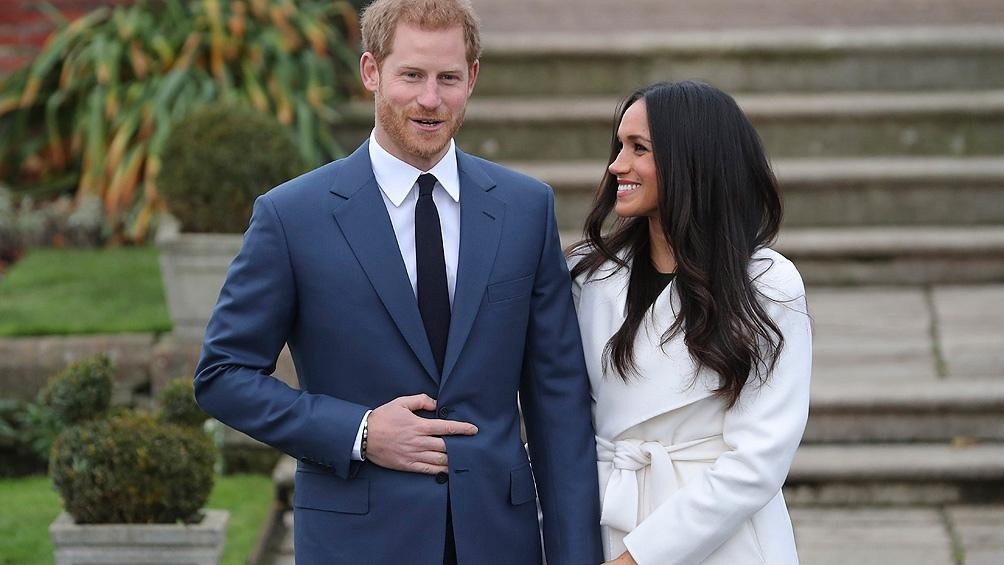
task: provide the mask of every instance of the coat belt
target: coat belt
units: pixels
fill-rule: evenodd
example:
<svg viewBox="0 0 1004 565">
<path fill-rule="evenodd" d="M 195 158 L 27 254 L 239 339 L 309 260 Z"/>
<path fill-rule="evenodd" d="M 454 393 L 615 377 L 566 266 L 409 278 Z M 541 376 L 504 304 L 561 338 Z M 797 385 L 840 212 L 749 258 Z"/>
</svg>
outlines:
<svg viewBox="0 0 1004 565">
<path fill-rule="evenodd" d="M 604 491 L 601 504 L 601 525 L 630 533 L 639 523 L 639 506 L 644 505 L 645 517 L 680 488 L 680 480 L 673 463 L 679 461 L 700 461 L 713 462 L 722 453 L 729 449 L 721 434 L 673 445 L 668 445 L 655 441 L 645 441 L 634 439 L 612 441 L 596 436 L 598 462 L 612 464 L 613 469 Z M 651 468 L 645 480 L 646 501 L 639 501 L 639 474 L 647 468 Z"/>
</svg>

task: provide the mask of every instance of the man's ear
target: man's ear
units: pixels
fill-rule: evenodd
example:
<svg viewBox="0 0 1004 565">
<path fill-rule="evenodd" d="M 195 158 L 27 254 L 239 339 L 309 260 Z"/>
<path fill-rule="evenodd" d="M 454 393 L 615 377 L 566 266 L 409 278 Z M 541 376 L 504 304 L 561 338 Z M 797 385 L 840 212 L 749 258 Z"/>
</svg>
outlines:
<svg viewBox="0 0 1004 565">
<path fill-rule="evenodd" d="M 379 89 L 380 73 L 379 65 L 372 53 L 367 51 L 363 53 L 360 59 L 360 74 L 364 87 L 371 92 L 375 92 Z"/>
<path fill-rule="evenodd" d="M 479 70 L 479 60 L 476 59 L 472 64 L 469 70 L 469 76 L 470 78 L 468 86 L 468 97 L 470 97 L 473 91 L 478 74 Z"/>
</svg>

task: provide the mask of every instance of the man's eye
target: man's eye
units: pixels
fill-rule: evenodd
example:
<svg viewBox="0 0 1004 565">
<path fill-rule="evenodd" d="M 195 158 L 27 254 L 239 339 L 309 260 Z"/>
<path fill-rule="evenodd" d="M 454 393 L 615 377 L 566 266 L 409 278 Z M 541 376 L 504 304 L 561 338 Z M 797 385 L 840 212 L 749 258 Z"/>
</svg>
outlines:
<svg viewBox="0 0 1004 565">
<path fill-rule="evenodd" d="M 419 78 L 419 74 L 415 72 L 407 72 L 409 73 L 405 73 L 406 78 L 412 79 L 416 79 Z"/>
<path fill-rule="evenodd" d="M 442 75 L 441 79 L 450 82 L 454 82 L 459 80 L 459 76 L 450 74 L 448 75 Z"/>
</svg>

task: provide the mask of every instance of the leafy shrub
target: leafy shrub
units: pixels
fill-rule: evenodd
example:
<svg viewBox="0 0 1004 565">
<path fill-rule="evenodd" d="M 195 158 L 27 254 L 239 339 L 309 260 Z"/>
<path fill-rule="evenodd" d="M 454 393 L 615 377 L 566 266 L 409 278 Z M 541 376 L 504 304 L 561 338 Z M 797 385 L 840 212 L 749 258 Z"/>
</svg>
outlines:
<svg viewBox="0 0 1004 565">
<path fill-rule="evenodd" d="M 198 521 L 198 510 L 204 505 L 212 489 L 215 449 L 210 438 L 200 430 L 160 422 L 149 413 L 125 412 L 114 416 L 90 421 L 65 429 L 54 443 L 50 463 L 50 475 L 66 509 L 78 523 L 173 523 L 179 521 Z"/>
<path fill-rule="evenodd" d="M 37 395 L 35 401 L 27 404 L 15 416 L 22 441 L 27 445 L 43 460 L 47 460 L 53 442 L 62 429 L 79 422 L 106 415 L 109 409 L 111 399 L 113 366 L 109 358 L 102 354 L 72 364 L 63 371 L 51 377 L 45 386 Z"/>
<path fill-rule="evenodd" d="M 0 399 L 0 477 L 14 477 L 37 473 L 45 471 L 47 463 L 46 458 L 39 456 L 32 447 L 30 434 L 22 426 L 26 407 L 24 403 L 13 399 Z"/>
<path fill-rule="evenodd" d="M 160 190 L 170 210 L 180 221 L 182 230 L 190 232 L 239 233 L 245 230 L 254 199 L 272 187 L 303 172 L 304 166 L 295 144 L 284 127 L 272 118 L 253 109 L 236 105 L 212 105 L 193 112 L 176 124 L 164 147 L 164 166 L 159 179 Z"/>
<path fill-rule="evenodd" d="M 50 450 L 53 442 L 63 427 L 51 409 L 37 401 L 24 406 L 23 410 L 16 413 L 17 426 L 22 440 L 34 453 L 37 458 L 48 461 Z"/>
<path fill-rule="evenodd" d="M 222 463 L 222 473 L 227 475 L 238 474 L 250 474 L 271 475 L 282 454 L 276 449 L 266 446 L 232 444 L 230 445 L 224 444 L 221 449 Z"/>
<path fill-rule="evenodd" d="M 204 423 L 209 417 L 198 405 L 195 400 L 192 378 L 182 377 L 170 381 L 162 390 L 158 398 L 160 409 L 160 419 L 166 423 L 197 428 L 201 429 Z"/>
<path fill-rule="evenodd" d="M 64 425 L 69 425 L 105 414 L 110 406 L 112 387 L 113 366 L 108 356 L 102 354 L 74 363 L 61 373 L 51 378 L 39 395 L 40 403 L 49 408 L 57 420 Z"/>
<path fill-rule="evenodd" d="M 104 203 L 106 229 L 114 239 L 143 240 L 162 204 L 158 196 L 158 177 L 165 140 L 176 119 L 203 103 L 225 100 L 244 100 L 261 112 L 270 114 L 296 133 L 297 147 L 309 165 L 318 165 L 342 153 L 330 131 L 340 117 L 335 108 L 360 89 L 356 73 L 359 55 L 356 48 L 357 11 L 350 3 L 339 0 L 138 0 L 112 7 L 102 6 L 70 23 L 56 17 L 58 27 L 31 65 L 0 80 L 0 176 L 14 187 L 52 194 L 75 189 L 78 196 L 94 195 Z"/>
</svg>

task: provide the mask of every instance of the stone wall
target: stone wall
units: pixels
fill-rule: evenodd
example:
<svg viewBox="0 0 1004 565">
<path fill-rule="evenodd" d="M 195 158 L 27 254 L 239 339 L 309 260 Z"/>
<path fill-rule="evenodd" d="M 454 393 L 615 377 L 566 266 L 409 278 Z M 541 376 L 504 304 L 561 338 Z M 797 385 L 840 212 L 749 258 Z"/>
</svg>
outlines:
<svg viewBox="0 0 1004 565">
<path fill-rule="evenodd" d="M 200 352 L 201 343 L 148 334 L 115 334 L 109 335 L 54 336 L 0 339 L 0 397 L 32 400 L 51 375 L 58 373 L 74 362 L 102 353 L 108 354 L 116 368 L 112 402 L 117 405 L 130 405 L 141 404 L 156 394 L 167 381 L 179 377 L 191 378 Z M 294 387 L 298 387 L 292 360 L 287 348 L 279 356 L 275 376 Z"/>
</svg>

